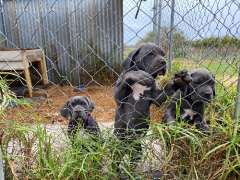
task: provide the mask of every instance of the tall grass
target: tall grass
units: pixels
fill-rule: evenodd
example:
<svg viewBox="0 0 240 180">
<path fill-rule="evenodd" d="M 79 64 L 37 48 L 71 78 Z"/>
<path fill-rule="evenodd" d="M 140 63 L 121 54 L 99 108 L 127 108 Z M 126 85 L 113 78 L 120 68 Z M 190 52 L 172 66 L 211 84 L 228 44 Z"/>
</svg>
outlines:
<svg viewBox="0 0 240 180">
<path fill-rule="evenodd" d="M 4 111 L 8 106 L 25 105 L 29 105 L 29 103 L 26 103 L 28 102 L 22 99 L 17 99 L 15 95 L 9 88 L 7 84 L 6 80 L 1 77 L 0 78 L 0 115 L 2 115 Z"/>
<path fill-rule="evenodd" d="M 2 111 L 8 106 L 9 102 L 13 99 L 15 99 L 15 97 L 14 93 L 11 92 L 8 87 L 6 81 L 2 78 L 0 76 L 0 114 L 4 112 Z"/>
<path fill-rule="evenodd" d="M 1 147 L 4 153 L 5 163 L 7 164 L 6 177 L 11 179 L 11 177 L 20 172 L 17 176 L 22 178 L 27 177 L 30 179 L 115 179 L 119 176 L 113 166 L 117 163 L 114 157 L 119 151 L 121 143 L 112 136 L 108 131 L 104 131 L 104 138 L 94 139 L 90 137 L 85 137 L 79 134 L 72 144 L 67 137 L 63 141 L 60 147 L 56 148 L 54 140 L 43 127 L 37 126 L 34 128 L 30 126 L 15 124 L 5 124 L 4 135 L 1 142 Z M 223 124 L 218 124 L 218 126 L 210 126 L 211 130 L 209 134 L 204 134 L 194 128 L 184 123 L 179 123 L 176 125 L 167 126 L 163 124 L 152 124 L 151 129 L 151 134 L 146 137 L 147 139 L 160 141 L 163 157 L 155 157 L 163 159 L 157 167 L 163 172 L 163 179 L 223 179 L 236 178 L 240 177 L 240 142 L 239 125 L 235 125 L 230 121 Z M 126 159 L 124 164 L 121 165 L 124 172 L 130 179 L 137 176 L 143 179 L 148 175 L 141 172 L 137 172 L 129 166 L 130 162 Z M 14 153 L 9 150 L 13 141 L 19 145 L 15 145 Z M 17 164 L 15 166 L 11 165 L 13 161 Z M 140 139 L 137 141 L 144 141 Z"/>
<path fill-rule="evenodd" d="M 103 131 L 104 141 L 102 137 L 83 136 L 80 131 L 72 143 L 66 136 L 57 147 L 53 137 L 47 133 L 46 129 L 40 126 L 35 126 L 34 128 L 28 125 L 12 124 L 4 124 L 5 128 L 4 135 L 1 142 L 1 147 L 4 153 L 4 156 L 8 166 L 7 167 L 11 166 L 11 162 L 14 160 L 16 164 L 15 168 L 8 168 L 5 173 L 7 178 L 10 178 L 16 174 L 20 170 L 19 178 L 23 178 L 27 177 L 31 179 L 100 179 L 117 178 L 117 174 L 114 164 L 116 163 L 114 155 L 118 154 L 120 142 L 107 131 Z M 128 166 L 129 162 L 126 162 L 125 171 L 131 176 L 130 168 Z M 12 142 L 16 143 L 15 149 L 11 148 L 13 143 Z M 8 149 L 14 149 L 10 152 Z"/>
</svg>

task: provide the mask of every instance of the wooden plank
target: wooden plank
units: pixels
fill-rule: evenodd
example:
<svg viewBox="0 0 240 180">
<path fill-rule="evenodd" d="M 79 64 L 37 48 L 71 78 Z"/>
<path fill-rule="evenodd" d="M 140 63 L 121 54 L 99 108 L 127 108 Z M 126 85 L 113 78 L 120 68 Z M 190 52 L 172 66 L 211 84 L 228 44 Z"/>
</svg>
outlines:
<svg viewBox="0 0 240 180">
<path fill-rule="evenodd" d="M 21 55 L 22 51 L 18 50 L 20 51 L 0 51 L 0 62 L 4 62 L 8 61 L 8 62 L 12 61 L 15 62 L 22 61 L 22 57 Z"/>
<path fill-rule="evenodd" d="M 42 50 L 40 49 L 23 49 L 28 57 L 28 55 L 30 55 L 34 54 L 42 56 Z"/>
<path fill-rule="evenodd" d="M 1 50 L 0 53 L 0 62 L 5 61 L 22 61 L 21 57 L 21 53 L 24 52 L 25 52 L 26 56 L 27 56 L 28 60 L 33 62 L 35 61 L 39 61 L 43 56 L 42 50 L 41 49 L 37 49 L 21 50 L 14 50 L 9 49 L 7 50 Z"/>
<path fill-rule="evenodd" d="M 37 50 L 35 49 L 37 48 L 12 48 L 0 47 L 0 51 L 16 51 L 23 50 L 21 51 L 26 50 Z M 39 48 L 37 49 L 38 50 L 39 50 Z"/>
<path fill-rule="evenodd" d="M 43 59 L 43 54 L 41 49 L 34 49 L 30 50 L 25 50 L 25 53 L 28 60 L 32 62 L 41 61 L 42 57 Z"/>
<path fill-rule="evenodd" d="M 24 70 L 24 66 L 23 62 L 0 62 L 0 71 L 4 71 L 9 70 L 9 71 L 14 70 Z"/>
</svg>

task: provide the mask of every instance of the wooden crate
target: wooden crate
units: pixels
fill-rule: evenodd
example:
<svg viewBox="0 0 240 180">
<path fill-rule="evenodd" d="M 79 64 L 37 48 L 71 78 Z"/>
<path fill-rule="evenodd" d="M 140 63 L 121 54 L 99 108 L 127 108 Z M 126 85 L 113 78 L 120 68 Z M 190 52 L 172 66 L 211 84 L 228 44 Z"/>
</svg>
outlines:
<svg viewBox="0 0 240 180">
<path fill-rule="evenodd" d="M 29 92 L 29 96 L 32 97 L 33 93 L 33 89 L 31 79 L 30 71 L 29 69 L 32 63 L 38 63 L 40 68 L 39 69 L 39 73 L 41 74 L 42 80 L 44 85 L 49 83 L 48 82 L 47 70 L 44 52 L 40 49 L 0 49 L 0 74 L 8 73 L 10 71 L 13 73 L 17 73 L 17 71 L 24 71 L 24 74 L 26 82 Z"/>
</svg>

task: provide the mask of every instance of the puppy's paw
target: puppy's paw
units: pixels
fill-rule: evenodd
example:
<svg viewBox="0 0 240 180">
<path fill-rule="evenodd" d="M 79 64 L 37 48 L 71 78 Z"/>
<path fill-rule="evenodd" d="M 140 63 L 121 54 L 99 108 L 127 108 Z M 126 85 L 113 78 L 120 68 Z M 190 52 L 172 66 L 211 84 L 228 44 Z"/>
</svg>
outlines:
<svg viewBox="0 0 240 180">
<path fill-rule="evenodd" d="M 186 83 L 187 84 L 191 82 L 192 80 L 190 73 L 186 70 L 185 69 L 180 71 L 176 73 L 175 74 L 173 79 L 175 82 L 179 82 Z"/>
<path fill-rule="evenodd" d="M 207 123 L 203 120 L 202 122 L 196 122 L 196 128 L 198 129 L 204 133 L 207 133 L 205 134 L 209 133 L 209 127 Z"/>
<path fill-rule="evenodd" d="M 178 72 L 174 75 L 173 80 L 174 85 L 177 89 L 179 88 L 183 88 L 187 86 L 192 80 L 190 73 L 186 70 L 183 70 Z"/>
<path fill-rule="evenodd" d="M 137 102 L 144 94 L 144 92 L 151 89 L 151 87 L 140 85 L 142 84 L 136 83 L 131 86 L 133 93 L 133 97 Z"/>
<path fill-rule="evenodd" d="M 141 70 L 137 70 L 139 71 L 130 71 L 125 74 L 123 80 L 130 85 L 132 85 L 136 83 L 143 84 L 141 85 L 151 86 L 154 82 L 154 80 L 151 75 Z"/>
</svg>

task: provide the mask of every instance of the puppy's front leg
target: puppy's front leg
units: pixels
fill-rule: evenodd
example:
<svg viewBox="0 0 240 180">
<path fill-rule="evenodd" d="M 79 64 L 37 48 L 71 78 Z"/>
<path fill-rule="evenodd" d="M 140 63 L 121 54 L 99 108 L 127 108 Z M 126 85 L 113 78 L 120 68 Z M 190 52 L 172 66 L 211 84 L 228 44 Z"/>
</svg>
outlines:
<svg viewBox="0 0 240 180">
<path fill-rule="evenodd" d="M 167 99 L 167 96 L 165 92 L 163 92 L 165 91 L 156 87 L 153 88 L 152 99 L 152 103 L 156 105 L 157 106 L 161 106 L 163 102 L 164 103 Z"/>
<path fill-rule="evenodd" d="M 176 106 L 179 101 L 181 98 L 181 91 L 179 90 L 176 92 L 175 92 L 171 99 L 171 101 L 169 105 L 168 106 L 163 119 L 165 123 L 170 124 L 174 124 L 176 121 Z"/>
<path fill-rule="evenodd" d="M 163 89 L 160 89 L 156 87 L 156 84 L 154 87 L 153 97 L 155 100 L 156 101 L 152 103 L 157 104 L 155 105 L 159 106 L 168 99 L 167 98 L 167 97 L 172 96 L 178 96 L 178 92 L 177 95 L 173 95 L 180 89 L 181 91 L 185 91 L 184 90 L 187 86 L 192 80 L 188 71 L 186 70 L 182 70 L 174 75 L 173 79 L 168 82 L 164 87 Z M 175 99 L 178 98 L 180 97 L 175 97 Z"/>
<path fill-rule="evenodd" d="M 168 124 L 174 125 L 176 121 L 175 113 L 176 115 L 175 108 L 173 106 L 169 106 L 166 112 L 165 113 L 164 118 L 163 116 L 163 121 Z"/>
<path fill-rule="evenodd" d="M 209 127 L 204 118 L 204 103 L 197 103 L 193 105 L 193 109 L 196 113 L 197 112 L 195 116 L 194 114 L 194 122 L 196 126 L 196 128 L 200 129 L 201 131 L 206 132 L 209 130 Z"/>
<path fill-rule="evenodd" d="M 114 97 L 118 104 L 119 103 L 120 103 L 124 101 L 127 96 L 128 98 L 128 96 L 131 92 L 131 88 L 129 83 L 128 85 L 128 81 L 127 83 L 124 75 L 125 74 L 121 74 L 119 78 L 116 83 L 116 85 L 114 91 Z"/>
<path fill-rule="evenodd" d="M 199 120 L 195 120 L 196 128 L 202 131 L 203 132 L 208 132 L 209 128 L 209 127 L 205 120 L 203 119 Z"/>
<path fill-rule="evenodd" d="M 75 136 L 76 133 L 78 129 L 78 124 L 76 120 L 70 120 L 69 124 L 68 125 L 68 136 L 71 137 Z"/>
</svg>

